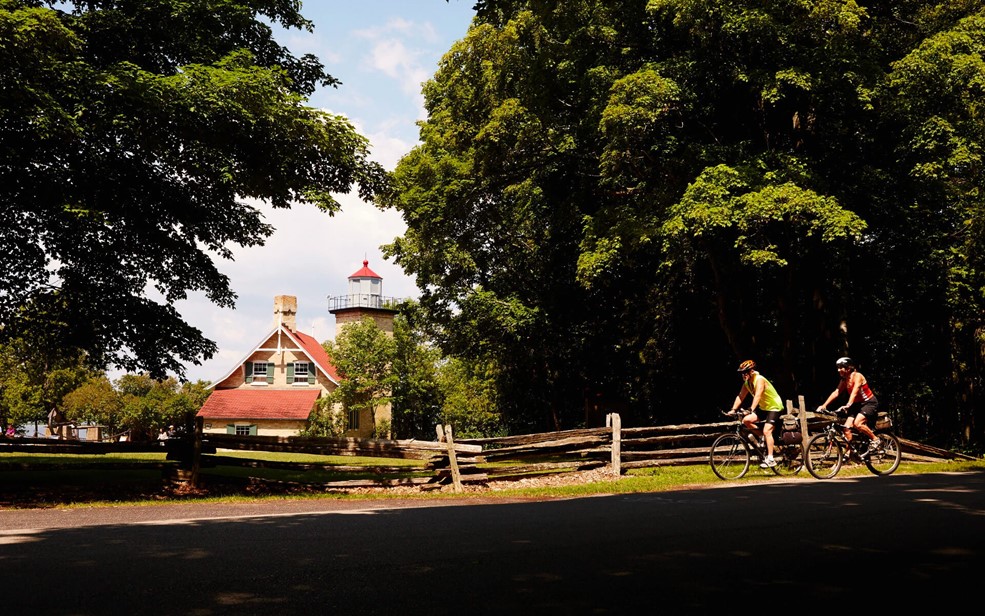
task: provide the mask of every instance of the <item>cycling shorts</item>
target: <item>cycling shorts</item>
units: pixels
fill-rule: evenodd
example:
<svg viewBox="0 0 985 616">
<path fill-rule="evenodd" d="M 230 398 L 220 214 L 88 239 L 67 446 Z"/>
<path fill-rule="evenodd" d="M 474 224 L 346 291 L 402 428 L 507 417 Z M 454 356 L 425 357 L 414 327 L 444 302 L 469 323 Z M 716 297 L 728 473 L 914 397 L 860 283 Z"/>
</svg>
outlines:
<svg viewBox="0 0 985 616">
<path fill-rule="evenodd" d="M 853 416 L 860 413 L 864 415 L 867 421 L 871 421 L 874 422 L 878 413 L 878 402 L 875 396 L 869 399 L 869 400 L 854 404 L 850 409 Z"/>
<path fill-rule="evenodd" d="M 768 423 L 773 425 L 775 429 L 779 424 L 782 411 L 765 411 L 759 410 L 754 412 L 757 416 L 756 423 L 764 425 Z"/>
</svg>

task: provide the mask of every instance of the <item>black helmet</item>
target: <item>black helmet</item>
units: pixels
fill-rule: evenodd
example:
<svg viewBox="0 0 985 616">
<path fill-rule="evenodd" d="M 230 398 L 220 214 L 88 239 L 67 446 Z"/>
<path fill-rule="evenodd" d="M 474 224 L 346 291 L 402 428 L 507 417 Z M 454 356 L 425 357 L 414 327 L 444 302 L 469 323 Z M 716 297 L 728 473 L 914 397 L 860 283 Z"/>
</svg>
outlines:
<svg viewBox="0 0 985 616">
<path fill-rule="evenodd" d="M 855 362 L 851 358 L 847 357 L 840 357 L 836 362 L 836 368 L 846 367 L 855 368 Z"/>
</svg>

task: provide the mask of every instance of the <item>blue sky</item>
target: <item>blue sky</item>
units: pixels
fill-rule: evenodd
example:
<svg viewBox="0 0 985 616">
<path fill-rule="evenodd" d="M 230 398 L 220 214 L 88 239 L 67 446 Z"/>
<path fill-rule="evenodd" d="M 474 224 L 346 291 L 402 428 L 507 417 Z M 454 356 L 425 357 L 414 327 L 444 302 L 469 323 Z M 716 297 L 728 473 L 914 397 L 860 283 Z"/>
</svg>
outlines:
<svg viewBox="0 0 985 616">
<path fill-rule="evenodd" d="M 398 297 L 417 297 L 416 285 L 395 264 L 385 261 L 378 247 L 403 234 L 405 227 L 398 213 L 381 211 L 351 195 L 337 195 L 344 211 L 331 218 L 312 207 L 296 206 L 290 210 L 275 210 L 261 206 L 265 219 L 277 229 L 264 246 L 235 249 L 235 261 L 219 260 L 218 267 L 230 278 L 233 290 L 238 296 L 236 309 L 220 309 L 198 295 L 176 305 L 184 318 L 218 344 L 218 354 L 201 366 L 186 366 L 188 379 L 213 382 L 238 364 L 273 325 L 273 300 L 276 295 L 295 295 L 298 299 L 297 328 L 321 341 L 335 337 L 335 322 L 328 310 L 327 297 L 347 293 L 347 277 L 361 268 L 364 257 L 371 268 L 383 278 L 383 295 Z M 296 54 L 312 53 L 322 61 L 329 73 L 343 82 L 337 89 L 323 88 L 312 96 L 309 104 L 348 117 L 360 133 L 371 141 L 373 158 L 389 169 L 419 141 L 416 122 L 425 118 L 420 84 L 432 76 L 444 52 L 465 35 L 472 18 L 474 0 L 309 0 L 302 5 L 302 14 L 314 22 L 314 33 L 288 31 L 277 37 Z"/>
</svg>

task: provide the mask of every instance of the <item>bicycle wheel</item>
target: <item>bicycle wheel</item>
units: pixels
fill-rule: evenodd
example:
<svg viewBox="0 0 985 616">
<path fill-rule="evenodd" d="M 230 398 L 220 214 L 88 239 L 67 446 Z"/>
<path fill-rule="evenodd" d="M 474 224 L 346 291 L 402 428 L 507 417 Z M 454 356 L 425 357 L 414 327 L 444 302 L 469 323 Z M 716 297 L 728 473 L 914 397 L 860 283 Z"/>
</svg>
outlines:
<svg viewBox="0 0 985 616">
<path fill-rule="evenodd" d="M 878 450 L 869 454 L 865 459 L 865 464 L 871 472 L 877 475 L 888 475 L 894 472 L 899 466 L 901 459 L 901 448 L 899 440 L 895 435 L 889 432 L 876 433 L 881 438 L 882 444 Z"/>
<path fill-rule="evenodd" d="M 714 473 L 722 480 L 731 480 L 738 479 L 744 476 L 750 467 L 750 455 L 747 443 L 735 434 L 727 433 L 716 438 L 711 448 L 709 456 L 709 462 Z"/>
<path fill-rule="evenodd" d="M 775 474 L 783 476 L 796 475 L 804 466 L 804 457 L 803 453 L 804 449 L 802 444 L 785 444 L 776 446 L 775 451 L 775 457 L 777 465 L 772 468 Z"/>
<path fill-rule="evenodd" d="M 817 479 L 828 479 L 834 477 L 840 470 L 843 460 L 843 448 L 840 442 L 824 431 L 810 438 L 806 447 L 807 453 L 807 468 L 809 473 Z"/>
</svg>

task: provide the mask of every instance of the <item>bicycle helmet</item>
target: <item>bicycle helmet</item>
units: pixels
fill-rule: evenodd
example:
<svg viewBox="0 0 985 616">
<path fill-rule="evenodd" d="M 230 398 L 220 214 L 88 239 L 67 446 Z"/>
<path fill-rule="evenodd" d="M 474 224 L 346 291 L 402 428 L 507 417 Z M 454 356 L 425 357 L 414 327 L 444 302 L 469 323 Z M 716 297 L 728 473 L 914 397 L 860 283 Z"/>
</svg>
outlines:
<svg viewBox="0 0 985 616">
<path fill-rule="evenodd" d="M 742 373 L 747 372 L 756 368 L 756 363 L 752 360 L 745 360 L 738 366 L 737 372 Z"/>
<path fill-rule="evenodd" d="M 851 368 L 855 368 L 855 363 L 851 358 L 847 357 L 840 357 L 836 362 L 836 367 L 839 368 L 844 367 Z"/>
</svg>

